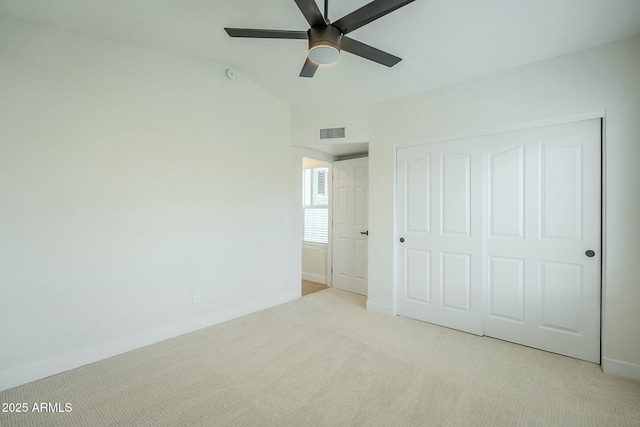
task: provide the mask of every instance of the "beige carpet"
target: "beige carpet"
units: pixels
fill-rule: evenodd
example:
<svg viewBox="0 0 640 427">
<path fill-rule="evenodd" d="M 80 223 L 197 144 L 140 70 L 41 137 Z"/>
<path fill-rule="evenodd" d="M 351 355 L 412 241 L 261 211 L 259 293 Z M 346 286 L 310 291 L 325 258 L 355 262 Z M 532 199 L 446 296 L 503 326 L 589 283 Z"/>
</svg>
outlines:
<svg viewBox="0 0 640 427">
<path fill-rule="evenodd" d="M 408 426 L 420 425 L 519 426 L 640 426 L 640 383 L 601 373 L 600 366 L 492 339 L 479 337 L 404 318 L 390 318 L 366 312 L 363 297 L 328 289 L 271 309 L 0 393 L 0 402 L 71 402 L 72 413 L 0 414 L 0 426 L 200 426 L 208 425 L 241 426 Z"/>
</svg>

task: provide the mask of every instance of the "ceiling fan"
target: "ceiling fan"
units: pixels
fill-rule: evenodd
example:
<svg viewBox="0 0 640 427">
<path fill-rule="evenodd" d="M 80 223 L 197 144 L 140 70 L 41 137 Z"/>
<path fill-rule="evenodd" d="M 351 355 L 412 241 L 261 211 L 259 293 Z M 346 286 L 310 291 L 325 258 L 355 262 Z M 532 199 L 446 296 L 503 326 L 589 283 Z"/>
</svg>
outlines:
<svg viewBox="0 0 640 427">
<path fill-rule="evenodd" d="M 328 20 L 328 0 L 324 1 L 324 17 L 314 0 L 294 0 L 311 27 L 308 31 L 231 28 L 224 28 L 230 37 L 257 38 L 290 39 L 308 39 L 309 45 L 308 56 L 300 73 L 300 77 L 313 77 L 319 65 L 332 64 L 339 59 L 340 51 L 343 50 L 372 61 L 391 67 L 400 62 L 401 58 L 345 36 L 349 33 L 381 17 L 414 1 L 415 0 L 375 0 L 353 12 L 332 23 Z"/>
</svg>

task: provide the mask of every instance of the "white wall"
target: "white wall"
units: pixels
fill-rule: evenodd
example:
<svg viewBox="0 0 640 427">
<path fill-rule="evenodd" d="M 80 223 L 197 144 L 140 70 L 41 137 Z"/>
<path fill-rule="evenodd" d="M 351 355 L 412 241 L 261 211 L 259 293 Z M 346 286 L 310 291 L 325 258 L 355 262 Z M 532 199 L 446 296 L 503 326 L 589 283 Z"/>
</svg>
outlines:
<svg viewBox="0 0 640 427">
<path fill-rule="evenodd" d="M 328 253 L 327 249 L 327 245 L 321 245 L 302 243 L 302 279 L 324 284 L 327 284 L 327 257 Z"/>
<path fill-rule="evenodd" d="M 499 127 L 602 110 L 606 110 L 605 221 L 603 304 L 603 366 L 605 370 L 640 379 L 640 261 L 640 166 L 640 37 L 568 55 L 380 104 L 371 108 L 370 175 L 370 214 L 369 307 L 381 311 L 392 312 L 394 303 L 393 251 L 394 245 L 394 144 L 421 139 L 432 139 Z"/>
<path fill-rule="evenodd" d="M 80 35 L 2 20 L 0 24 L 0 357 L 0 389 L 82 363 L 216 321 L 299 297 L 298 205 L 299 171 L 297 150 L 290 147 L 290 107 L 243 76 L 232 82 L 224 76 L 225 66 Z M 192 305 L 191 290 L 199 291 L 202 302 Z"/>
</svg>

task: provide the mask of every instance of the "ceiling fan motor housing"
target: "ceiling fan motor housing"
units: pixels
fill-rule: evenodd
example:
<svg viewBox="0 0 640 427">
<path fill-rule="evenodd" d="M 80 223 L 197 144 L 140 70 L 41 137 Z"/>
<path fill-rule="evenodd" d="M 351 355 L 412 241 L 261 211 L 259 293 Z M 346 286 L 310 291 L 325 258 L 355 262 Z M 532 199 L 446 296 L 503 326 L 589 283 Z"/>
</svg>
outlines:
<svg viewBox="0 0 640 427">
<path fill-rule="evenodd" d="M 319 26 L 313 27 L 308 30 L 309 48 L 309 58 L 315 62 L 321 64 L 330 64 L 336 62 L 339 58 L 342 35 L 341 31 L 337 28 L 331 25 Z"/>
</svg>

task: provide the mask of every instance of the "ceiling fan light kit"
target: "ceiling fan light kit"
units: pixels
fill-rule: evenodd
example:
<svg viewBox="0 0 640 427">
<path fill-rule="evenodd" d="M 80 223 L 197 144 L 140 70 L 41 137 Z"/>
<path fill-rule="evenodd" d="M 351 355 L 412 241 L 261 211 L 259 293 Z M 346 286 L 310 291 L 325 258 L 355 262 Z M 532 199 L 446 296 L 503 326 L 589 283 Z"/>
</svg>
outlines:
<svg viewBox="0 0 640 427">
<path fill-rule="evenodd" d="M 316 46 L 309 49 L 308 58 L 314 62 L 320 65 L 327 65 L 335 63 L 339 60 L 340 53 L 339 48 L 327 45 L 320 44 Z"/>
<path fill-rule="evenodd" d="M 317 64 L 324 65 L 332 64 L 338 61 L 340 54 L 340 44 L 342 37 L 342 33 L 335 27 L 330 25 L 322 27 L 322 26 L 312 28 L 308 30 L 309 46 L 308 57 Z"/>
<path fill-rule="evenodd" d="M 375 0 L 331 24 L 328 18 L 328 0 L 325 0 L 323 16 L 314 0 L 294 0 L 310 26 L 308 31 L 233 28 L 224 28 L 230 37 L 290 39 L 308 39 L 309 48 L 306 60 L 300 73 L 300 77 L 313 77 L 319 65 L 325 65 L 332 64 L 338 61 L 341 51 L 345 51 L 377 63 L 390 67 L 400 62 L 401 58 L 350 38 L 345 35 L 363 26 L 416 0 Z"/>
</svg>

